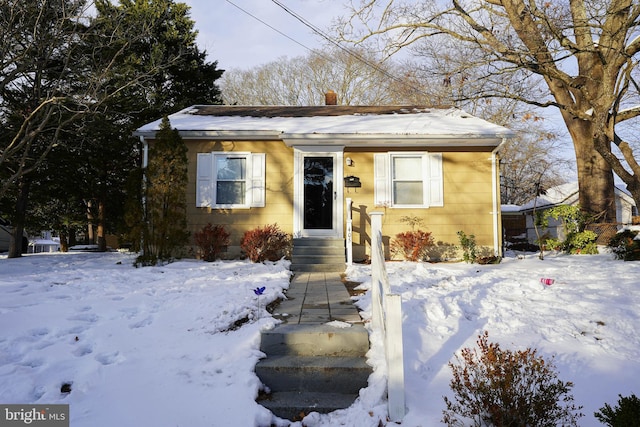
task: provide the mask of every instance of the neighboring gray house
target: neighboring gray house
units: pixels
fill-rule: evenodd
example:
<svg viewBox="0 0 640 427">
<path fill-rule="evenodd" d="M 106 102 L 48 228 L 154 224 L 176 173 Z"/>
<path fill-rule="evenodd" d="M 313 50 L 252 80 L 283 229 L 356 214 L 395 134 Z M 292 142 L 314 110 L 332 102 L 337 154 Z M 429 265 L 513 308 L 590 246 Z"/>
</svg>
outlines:
<svg viewBox="0 0 640 427">
<path fill-rule="evenodd" d="M 546 194 L 540 196 L 524 205 L 520 206 L 519 213 L 524 216 L 525 220 L 526 236 L 528 243 L 536 243 L 536 235 L 534 227 L 534 210 L 540 212 L 561 205 L 574 205 L 578 204 L 578 186 L 577 182 L 572 182 L 547 189 Z M 637 208 L 633 199 L 627 191 L 617 186 L 616 185 L 615 190 L 616 214 L 616 221 L 620 226 L 625 225 L 632 224 L 632 217 L 637 215 Z M 550 218 L 548 230 L 539 230 L 541 235 L 547 234 L 550 237 L 564 238 L 564 231 L 561 222 Z M 511 208 L 510 215 L 516 214 Z M 604 241 L 599 243 L 606 244 Z"/>
</svg>

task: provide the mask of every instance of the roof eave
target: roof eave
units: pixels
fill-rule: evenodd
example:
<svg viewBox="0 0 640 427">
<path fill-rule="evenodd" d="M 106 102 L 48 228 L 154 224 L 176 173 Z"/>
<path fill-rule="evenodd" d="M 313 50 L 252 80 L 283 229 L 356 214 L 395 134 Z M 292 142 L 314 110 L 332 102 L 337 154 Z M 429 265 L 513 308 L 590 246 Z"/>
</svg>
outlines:
<svg viewBox="0 0 640 427">
<path fill-rule="evenodd" d="M 271 140 L 281 140 L 282 132 L 271 130 L 234 131 L 212 130 L 178 130 L 179 134 L 183 139 L 190 140 L 200 139 L 223 140 L 237 141 L 238 140 L 258 140 L 262 141 Z M 143 131 L 138 131 L 134 132 L 133 136 L 142 136 L 148 139 L 155 139 L 158 130 L 147 130 Z"/>
<path fill-rule="evenodd" d="M 204 139 L 236 141 L 240 140 L 247 141 L 283 141 L 287 146 L 324 145 L 359 146 L 439 146 L 443 145 L 461 147 L 498 147 L 506 136 L 493 134 L 489 135 L 476 134 L 458 135 L 437 134 L 429 135 L 407 134 L 365 134 L 333 133 L 284 133 L 274 130 L 179 130 L 180 136 L 186 140 L 200 140 Z M 155 139 L 158 130 L 143 130 L 134 132 L 134 136 L 141 136 L 147 139 Z"/>
<path fill-rule="evenodd" d="M 372 146 L 442 146 L 440 145 L 467 147 L 476 146 L 498 146 L 502 141 L 502 137 L 493 135 L 445 135 L 385 134 L 315 134 L 282 134 L 281 138 L 287 146 L 324 145 L 365 146 L 371 147 Z"/>
</svg>

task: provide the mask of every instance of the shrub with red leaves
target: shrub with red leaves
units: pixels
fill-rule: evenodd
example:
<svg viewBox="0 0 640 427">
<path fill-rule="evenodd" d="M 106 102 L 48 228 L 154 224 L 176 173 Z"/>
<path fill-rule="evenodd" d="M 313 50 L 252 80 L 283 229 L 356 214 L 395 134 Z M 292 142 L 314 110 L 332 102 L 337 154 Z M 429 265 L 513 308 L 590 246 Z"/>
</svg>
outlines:
<svg viewBox="0 0 640 427">
<path fill-rule="evenodd" d="M 228 233 L 222 225 L 213 225 L 209 223 L 201 231 L 194 233 L 194 240 L 200 251 L 200 255 L 203 260 L 209 262 L 215 261 L 230 243 L 230 233 Z"/>
<path fill-rule="evenodd" d="M 538 355 L 535 349 L 528 348 L 520 351 L 503 350 L 498 344 L 488 342 L 488 333 L 484 332 L 477 340 L 478 349 L 463 348 L 460 356 L 456 355 L 458 364 L 448 363 L 454 375 L 450 385 L 454 395 L 454 400 L 444 397 L 446 408 L 442 422 L 451 427 L 466 425 L 478 427 L 485 426 L 505 427 L 510 426 L 529 426 L 554 427 L 558 425 L 567 426 L 577 426 L 577 420 L 583 415 L 573 403 L 573 397 L 570 393 L 573 383 L 559 380 L 554 365 Z"/>
<path fill-rule="evenodd" d="M 434 246 L 434 240 L 430 232 L 419 230 L 415 231 L 410 231 L 397 234 L 391 243 L 391 249 L 393 253 L 401 255 L 405 261 L 419 261 L 426 258 L 429 247 Z"/>
<path fill-rule="evenodd" d="M 245 232 L 240 244 L 242 250 L 249 258 L 253 262 L 262 262 L 266 260 L 272 261 L 276 261 L 290 254 L 291 245 L 291 237 L 280 229 L 277 224 L 271 224 L 263 227 L 259 227 L 255 229 Z"/>
</svg>

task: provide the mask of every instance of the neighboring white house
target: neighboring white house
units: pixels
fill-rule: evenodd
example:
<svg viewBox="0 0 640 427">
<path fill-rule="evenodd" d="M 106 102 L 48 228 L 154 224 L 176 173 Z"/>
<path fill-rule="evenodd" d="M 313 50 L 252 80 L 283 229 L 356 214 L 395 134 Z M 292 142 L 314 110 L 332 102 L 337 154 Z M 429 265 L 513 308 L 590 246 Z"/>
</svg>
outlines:
<svg viewBox="0 0 640 427">
<path fill-rule="evenodd" d="M 28 254 L 29 253 L 58 252 L 60 249 L 60 243 L 59 238 L 53 238 L 51 231 L 47 231 L 42 233 L 40 237 L 29 242 Z"/>
<path fill-rule="evenodd" d="M 547 189 L 546 194 L 542 195 L 520 207 L 519 212 L 525 217 L 526 227 L 526 235 L 528 243 L 536 243 L 537 238 L 534 227 L 534 211 L 539 212 L 561 205 L 574 205 L 578 204 L 578 186 L 577 182 L 572 182 Z M 637 215 L 637 208 L 633 199 L 627 191 L 617 186 L 616 185 L 615 190 L 616 216 L 616 221 L 620 226 L 625 225 L 632 224 L 632 217 Z M 550 218 L 548 229 L 539 230 L 541 235 L 545 235 L 552 237 L 564 238 L 564 231 L 561 222 Z M 513 215 L 513 208 L 511 212 Z"/>
</svg>

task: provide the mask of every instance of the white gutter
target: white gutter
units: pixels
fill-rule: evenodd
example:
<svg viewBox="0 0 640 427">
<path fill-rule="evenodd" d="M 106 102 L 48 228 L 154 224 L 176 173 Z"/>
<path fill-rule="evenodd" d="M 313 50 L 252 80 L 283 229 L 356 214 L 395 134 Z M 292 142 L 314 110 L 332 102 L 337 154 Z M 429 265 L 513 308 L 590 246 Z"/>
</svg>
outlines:
<svg viewBox="0 0 640 427">
<path fill-rule="evenodd" d="M 143 135 L 139 135 L 140 142 L 143 144 L 143 150 L 142 169 L 146 169 L 148 165 L 148 144 L 144 136 Z"/>
<path fill-rule="evenodd" d="M 406 146 L 436 146 L 483 147 L 495 145 L 496 136 L 491 137 L 480 135 L 447 135 L 385 134 L 358 134 L 336 133 L 332 134 L 326 133 L 321 134 L 317 133 L 309 134 L 293 134 L 283 133 L 281 136 L 282 141 L 288 146 L 317 145 L 344 145 L 352 147 L 359 146 L 365 147 Z"/>
<path fill-rule="evenodd" d="M 501 209 L 498 177 L 499 177 L 499 165 L 497 159 L 497 153 L 507 140 L 503 138 L 500 144 L 491 152 L 492 172 L 492 217 L 493 229 L 494 251 L 494 256 L 502 256 L 502 248 L 500 244 L 500 238 L 499 238 L 501 230 L 500 217 L 500 209 Z"/>
<path fill-rule="evenodd" d="M 142 201 L 141 199 L 142 204 L 143 220 L 146 225 L 147 219 L 147 212 L 146 193 L 147 181 L 146 170 L 148 166 L 149 150 L 148 143 L 142 134 L 138 137 L 143 145 L 142 172 Z M 141 243 L 140 249 L 144 255 L 145 248 L 144 243 L 144 233 L 142 233 L 141 237 L 140 235 Z"/>
<path fill-rule="evenodd" d="M 381 147 L 388 146 L 431 146 L 482 147 L 495 145 L 496 134 L 435 134 L 423 135 L 408 133 L 326 133 L 322 132 L 298 133 L 289 133 L 273 130 L 194 130 L 178 129 L 180 136 L 185 140 L 200 140 L 205 139 L 237 141 L 282 141 L 289 147 L 309 145 L 314 146 L 318 145 L 361 146 L 366 147 L 377 146 Z M 157 130 L 146 130 L 134 132 L 134 136 L 154 138 Z"/>
</svg>

